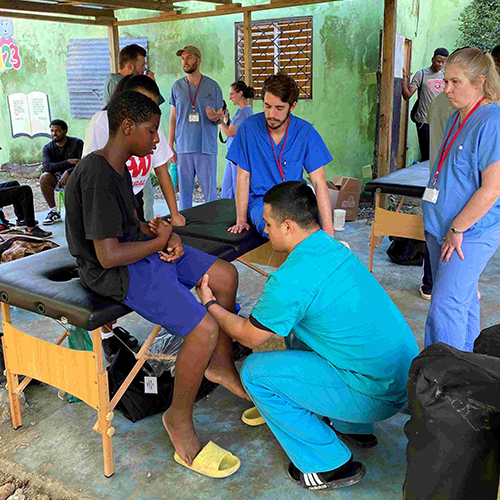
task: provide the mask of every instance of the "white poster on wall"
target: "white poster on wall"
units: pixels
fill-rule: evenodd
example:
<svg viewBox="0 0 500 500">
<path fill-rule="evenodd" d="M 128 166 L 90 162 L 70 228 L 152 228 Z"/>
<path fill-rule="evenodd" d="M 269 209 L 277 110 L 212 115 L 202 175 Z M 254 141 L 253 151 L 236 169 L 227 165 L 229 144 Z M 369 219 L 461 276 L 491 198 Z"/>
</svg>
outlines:
<svg viewBox="0 0 500 500">
<path fill-rule="evenodd" d="M 12 138 L 24 136 L 32 138 L 41 136 L 50 138 L 50 111 L 47 93 L 35 91 L 28 94 L 20 93 L 12 94 L 8 96 L 9 109 L 11 124 Z"/>
<path fill-rule="evenodd" d="M 404 64 L 405 37 L 401 35 L 396 35 L 395 46 L 395 51 L 394 72 L 395 70 L 394 77 L 397 78 L 402 78 L 403 76 L 402 72 Z"/>
</svg>

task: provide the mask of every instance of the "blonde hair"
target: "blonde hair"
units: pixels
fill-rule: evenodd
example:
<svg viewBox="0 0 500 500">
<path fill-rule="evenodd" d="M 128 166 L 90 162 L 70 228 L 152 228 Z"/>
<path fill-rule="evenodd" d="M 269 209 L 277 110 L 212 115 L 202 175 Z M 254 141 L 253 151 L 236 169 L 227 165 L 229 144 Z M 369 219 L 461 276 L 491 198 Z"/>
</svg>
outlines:
<svg viewBox="0 0 500 500">
<path fill-rule="evenodd" d="M 489 103 L 500 101 L 500 77 L 498 73 L 493 59 L 490 54 L 476 48 L 465 48 L 456 51 L 449 56 L 446 61 L 446 66 L 453 64 L 460 64 L 468 74 L 469 80 L 474 84 L 479 76 L 483 75 L 485 79 L 483 90 L 484 95 Z"/>
</svg>

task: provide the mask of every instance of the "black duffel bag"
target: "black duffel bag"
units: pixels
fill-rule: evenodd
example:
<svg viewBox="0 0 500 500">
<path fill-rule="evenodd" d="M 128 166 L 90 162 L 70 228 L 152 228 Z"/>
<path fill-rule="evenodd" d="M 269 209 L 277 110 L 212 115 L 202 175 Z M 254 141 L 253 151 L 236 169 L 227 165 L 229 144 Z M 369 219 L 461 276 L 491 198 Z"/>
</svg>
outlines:
<svg viewBox="0 0 500 500">
<path fill-rule="evenodd" d="M 499 482 L 500 425 L 500 359 L 482 354 L 463 352 L 442 343 L 436 343 L 425 348 L 411 365 L 408 384 L 408 404 L 411 416 L 405 427 L 405 433 L 409 441 L 406 449 L 407 471 L 403 491 L 405 500 L 468 500 L 473 499 L 496 500 Z"/>
<path fill-rule="evenodd" d="M 389 237 L 392 242 L 386 252 L 393 263 L 401 265 L 409 265 L 422 266 L 424 261 L 424 256 L 426 248 L 426 243 L 420 240 L 397 237 Z"/>
<path fill-rule="evenodd" d="M 144 418 L 164 411 L 168 409 L 171 403 L 173 395 L 174 377 L 167 371 L 157 378 L 158 394 L 145 393 L 144 382 L 144 377 L 148 375 L 152 375 L 152 370 L 146 362 L 143 369 L 140 370 L 127 389 L 118 403 L 116 409 L 120 410 L 128 420 L 135 422 Z M 120 349 L 114 358 L 108 369 L 108 374 L 110 398 L 112 398 L 119 388 L 135 364 L 136 360 L 133 354 L 125 349 Z M 196 400 L 201 399 L 216 388 L 218 384 L 211 382 L 204 377 L 197 394 Z"/>
</svg>

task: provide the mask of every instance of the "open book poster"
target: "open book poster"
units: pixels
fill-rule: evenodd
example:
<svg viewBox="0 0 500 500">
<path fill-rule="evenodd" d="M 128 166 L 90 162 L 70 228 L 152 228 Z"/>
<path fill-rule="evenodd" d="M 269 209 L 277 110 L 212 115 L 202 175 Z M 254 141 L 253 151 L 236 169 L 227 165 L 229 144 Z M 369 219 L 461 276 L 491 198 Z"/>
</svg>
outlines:
<svg viewBox="0 0 500 500">
<path fill-rule="evenodd" d="M 20 93 L 12 94 L 8 96 L 9 109 L 11 122 L 12 138 L 24 136 L 32 138 L 41 136 L 50 138 L 50 112 L 48 98 L 47 94 L 35 91 L 28 94 Z"/>
</svg>

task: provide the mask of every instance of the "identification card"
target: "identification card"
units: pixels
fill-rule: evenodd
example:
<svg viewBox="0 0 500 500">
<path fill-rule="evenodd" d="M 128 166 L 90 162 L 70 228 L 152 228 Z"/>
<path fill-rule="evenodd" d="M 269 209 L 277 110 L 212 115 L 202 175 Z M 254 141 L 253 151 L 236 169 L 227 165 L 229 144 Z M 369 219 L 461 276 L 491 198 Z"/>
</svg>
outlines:
<svg viewBox="0 0 500 500">
<path fill-rule="evenodd" d="M 439 193 L 439 190 L 432 188 L 427 187 L 424 192 L 424 194 L 422 199 L 425 201 L 435 204 L 437 201 Z"/>
<path fill-rule="evenodd" d="M 199 113 L 194 112 L 189 114 L 189 122 L 199 122 Z"/>
<path fill-rule="evenodd" d="M 157 377 L 144 376 L 144 389 L 146 394 L 158 394 Z"/>
</svg>

